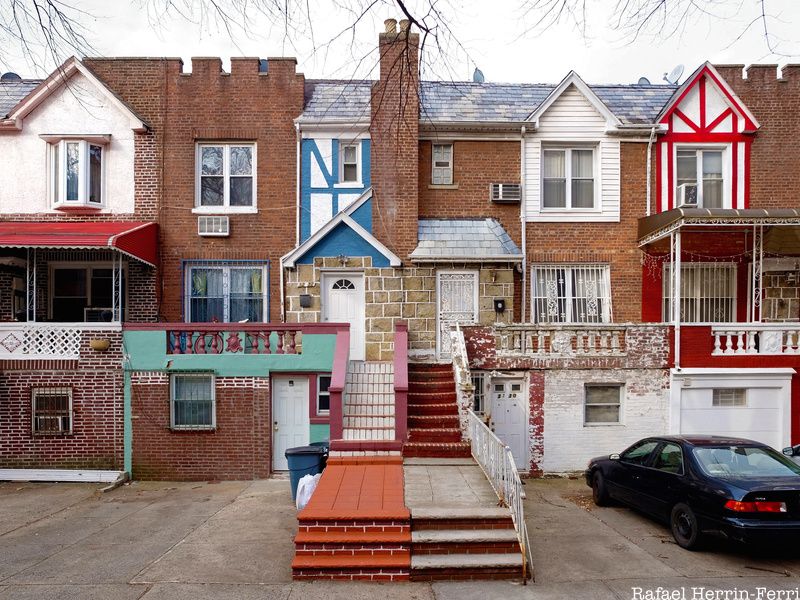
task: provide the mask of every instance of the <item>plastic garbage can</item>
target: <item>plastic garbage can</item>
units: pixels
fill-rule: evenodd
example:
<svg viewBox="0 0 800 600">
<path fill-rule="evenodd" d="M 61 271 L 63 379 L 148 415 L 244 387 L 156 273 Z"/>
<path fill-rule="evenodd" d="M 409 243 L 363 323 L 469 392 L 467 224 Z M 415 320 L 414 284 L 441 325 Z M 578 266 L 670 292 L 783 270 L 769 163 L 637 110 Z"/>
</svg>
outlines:
<svg viewBox="0 0 800 600">
<path fill-rule="evenodd" d="M 309 474 L 314 475 L 321 472 L 324 467 L 327 456 L 327 447 L 309 445 L 311 446 L 305 446 L 290 448 L 285 451 L 285 457 L 287 458 L 290 475 L 290 481 L 293 501 L 296 501 L 296 494 L 299 481 L 302 477 Z"/>
<path fill-rule="evenodd" d="M 325 454 L 323 458 L 322 469 L 326 467 L 330 444 L 329 440 L 322 441 L 316 442 L 311 442 L 308 446 L 324 448 Z"/>
</svg>

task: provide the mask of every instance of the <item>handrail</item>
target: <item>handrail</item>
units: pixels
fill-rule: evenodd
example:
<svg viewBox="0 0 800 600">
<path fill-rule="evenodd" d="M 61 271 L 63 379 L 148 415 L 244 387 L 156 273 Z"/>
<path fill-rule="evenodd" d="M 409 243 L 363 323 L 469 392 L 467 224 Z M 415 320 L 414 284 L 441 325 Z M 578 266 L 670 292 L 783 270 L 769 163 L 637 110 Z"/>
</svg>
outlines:
<svg viewBox="0 0 800 600">
<path fill-rule="evenodd" d="M 349 326 L 344 326 L 337 332 L 331 376 L 331 382 L 329 386 L 330 404 L 329 410 L 330 430 L 330 442 L 342 439 L 343 431 L 343 398 L 349 361 L 350 335 Z"/>
<path fill-rule="evenodd" d="M 393 368 L 395 403 L 395 440 L 405 444 L 407 436 L 407 407 L 408 383 L 408 326 L 406 321 L 396 321 L 395 325 L 394 346 L 394 361 Z"/>
<path fill-rule="evenodd" d="M 460 326 L 457 322 L 450 328 L 451 356 L 456 387 L 457 401 L 462 438 L 466 437 L 468 430 L 468 421 L 466 411 L 472 408 L 474 404 L 474 390 L 465 340 Z"/>
<path fill-rule="evenodd" d="M 472 409 L 468 410 L 469 434 L 472 455 L 481 467 L 502 504 L 510 509 L 523 557 L 522 573 L 524 582 L 526 582 L 532 558 L 531 547 L 524 515 L 523 499 L 524 495 L 522 483 L 510 449 L 487 426 L 483 421 Z"/>
</svg>

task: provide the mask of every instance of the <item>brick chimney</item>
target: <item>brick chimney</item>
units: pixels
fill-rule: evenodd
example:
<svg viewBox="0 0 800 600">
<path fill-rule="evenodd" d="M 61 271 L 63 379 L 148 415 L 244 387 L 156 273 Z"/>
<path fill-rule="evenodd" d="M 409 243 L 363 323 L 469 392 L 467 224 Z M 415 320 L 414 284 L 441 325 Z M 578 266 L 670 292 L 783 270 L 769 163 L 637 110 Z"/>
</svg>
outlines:
<svg viewBox="0 0 800 600">
<path fill-rule="evenodd" d="M 395 19 L 385 21 L 386 30 L 379 35 L 380 77 L 373 85 L 371 99 L 371 176 L 373 188 L 373 233 L 404 261 L 417 244 L 418 192 L 419 75 L 418 59 L 419 35 L 410 32 L 409 21 L 401 20 L 399 32 Z"/>
</svg>

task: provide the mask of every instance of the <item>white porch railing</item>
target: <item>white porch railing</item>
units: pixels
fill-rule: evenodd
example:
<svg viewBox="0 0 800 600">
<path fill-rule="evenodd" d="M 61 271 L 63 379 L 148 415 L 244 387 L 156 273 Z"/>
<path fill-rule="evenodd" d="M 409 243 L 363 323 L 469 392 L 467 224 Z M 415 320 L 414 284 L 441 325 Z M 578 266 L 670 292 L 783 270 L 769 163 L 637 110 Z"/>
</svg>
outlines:
<svg viewBox="0 0 800 600">
<path fill-rule="evenodd" d="M 449 336 L 450 336 L 451 357 L 456 385 L 457 401 L 461 431 L 463 437 L 468 431 L 468 411 L 474 407 L 474 390 L 464 336 L 459 324 L 456 323 L 450 326 Z"/>
<path fill-rule="evenodd" d="M 121 330 L 121 324 L 105 323 L 45 323 L 9 322 L 0 324 L 0 360 L 79 359 L 82 335 L 83 331 Z"/>
<path fill-rule="evenodd" d="M 800 323 L 733 323 L 712 326 L 711 331 L 714 341 L 713 355 L 721 356 L 728 355 L 795 355 L 800 354 Z"/>
<path fill-rule="evenodd" d="M 545 357 L 605 356 L 624 356 L 626 352 L 626 326 L 609 324 L 563 325 L 552 325 L 526 323 L 509 325 L 495 324 L 498 355 L 533 355 Z"/>
<path fill-rule="evenodd" d="M 528 570 L 532 561 L 531 547 L 524 515 L 524 494 L 521 480 L 510 449 L 499 439 L 473 411 L 468 410 L 469 434 L 472 455 L 481 467 L 503 506 L 507 506 L 510 510 L 522 552 L 523 560 L 523 581 L 527 580 Z"/>
</svg>

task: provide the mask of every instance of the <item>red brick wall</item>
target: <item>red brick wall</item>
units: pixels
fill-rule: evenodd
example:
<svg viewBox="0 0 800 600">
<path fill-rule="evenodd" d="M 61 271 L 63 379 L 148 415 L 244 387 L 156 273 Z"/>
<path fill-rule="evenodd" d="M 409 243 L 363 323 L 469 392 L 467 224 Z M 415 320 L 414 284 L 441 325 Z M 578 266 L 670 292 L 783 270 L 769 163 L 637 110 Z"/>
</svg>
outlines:
<svg viewBox="0 0 800 600">
<path fill-rule="evenodd" d="M 168 374 L 137 372 L 132 374 L 133 458 L 133 476 L 138 479 L 185 480 L 240 480 L 269 477 L 271 466 L 270 388 L 268 378 L 246 377 L 216 377 L 216 431 L 171 431 L 170 426 L 170 387 Z"/>
<path fill-rule="evenodd" d="M 123 469 L 123 377 L 121 367 L 121 332 L 83 332 L 79 361 L 0 361 L 0 468 L 78 468 Z M 32 435 L 31 390 L 36 387 L 71 387 L 73 396 L 73 431 L 71 435 L 57 436 Z M 93 351 L 89 346 L 89 339 L 95 337 L 111 339 L 110 349 L 104 352 Z"/>
<path fill-rule="evenodd" d="M 431 155 L 432 141 L 421 141 L 419 145 L 419 218 L 444 218 L 491 217 L 498 220 L 518 246 L 521 246 L 520 219 L 520 204 L 498 204 L 490 201 L 490 183 L 520 183 L 520 143 L 511 141 L 488 141 L 457 141 L 453 143 L 453 183 L 458 189 L 447 189 L 431 186 L 431 176 L 432 160 Z"/>
</svg>

